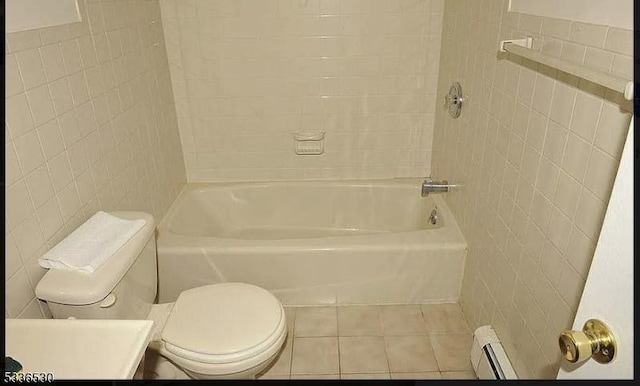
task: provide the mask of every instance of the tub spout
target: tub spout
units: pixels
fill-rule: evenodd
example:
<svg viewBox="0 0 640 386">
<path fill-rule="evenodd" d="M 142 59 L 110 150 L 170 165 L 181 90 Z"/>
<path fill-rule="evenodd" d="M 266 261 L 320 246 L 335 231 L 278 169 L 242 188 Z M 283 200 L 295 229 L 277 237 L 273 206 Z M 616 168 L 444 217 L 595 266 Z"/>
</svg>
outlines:
<svg viewBox="0 0 640 386">
<path fill-rule="evenodd" d="M 425 180 L 422 184 L 421 195 L 424 197 L 431 193 L 444 193 L 449 192 L 450 188 L 454 188 L 460 186 L 457 184 L 449 184 L 447 180 L 435 181 L 429 180 Z"/>
</svg>

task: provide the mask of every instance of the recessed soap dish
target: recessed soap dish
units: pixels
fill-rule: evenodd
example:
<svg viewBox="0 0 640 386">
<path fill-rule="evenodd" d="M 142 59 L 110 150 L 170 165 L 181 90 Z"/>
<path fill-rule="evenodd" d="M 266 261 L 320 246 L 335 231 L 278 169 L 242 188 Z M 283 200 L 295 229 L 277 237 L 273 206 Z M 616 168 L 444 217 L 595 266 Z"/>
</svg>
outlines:
<svg viewBox="0 0 640 386">
<path fill-rule="evenodd" d="M 294 149 L 296 154 L 301 155 L 321 155 L 324 151 L 324 138 L 325 132 L 318 132 L 314 133 L 293 133 L 294 141 Z"/>
</svg>

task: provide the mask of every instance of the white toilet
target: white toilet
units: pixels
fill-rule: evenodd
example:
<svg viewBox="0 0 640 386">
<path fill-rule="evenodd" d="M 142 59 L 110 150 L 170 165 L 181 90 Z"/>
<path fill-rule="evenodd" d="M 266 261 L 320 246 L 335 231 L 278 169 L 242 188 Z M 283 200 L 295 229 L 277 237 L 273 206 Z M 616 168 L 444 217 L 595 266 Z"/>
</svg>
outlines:
<svg viewBox="0 0 640 386">
<path fill-rule="evenodd" d="M 257 286 L 241 283 L 226 283 L 207 285 L 187 290 L 181 293 L 175 303 L 154 304 L 157 291 L 157 266 L 154 219 L 151 215 L 140 212 L 112 212 L 111 214 L 124 219 L 146 219 L 146 225 L 93 274 L 50 269 L 36 286 L 36 296 L 47 303 L 54 318 L 103 319 L 150 319 L 156 322 L 154 338 L 147 352 L 159 354 L 158 358 L 165 368 L 169 362 L 176 366 L 176 374 L 185 374 L 194 379 L 252 379 L 272 362 L 284 344 L 288 332 L 284 310 L 280 302 L 273 294 Z M 166 373 L 155 376 L 166 377 Z"/>
</svg>

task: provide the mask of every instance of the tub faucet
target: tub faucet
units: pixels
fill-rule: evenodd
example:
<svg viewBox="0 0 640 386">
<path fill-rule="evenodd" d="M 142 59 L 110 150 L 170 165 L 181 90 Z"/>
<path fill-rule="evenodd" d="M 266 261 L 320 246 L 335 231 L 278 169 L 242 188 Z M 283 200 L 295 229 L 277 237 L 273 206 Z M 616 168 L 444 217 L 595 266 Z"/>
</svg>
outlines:
<svg viewBox="0 0 640 386">
<path fill-rule="evenodd" d="M 427 179 L 422 183 L 421 196 L 425 197 L 430 193 L 444 193 L 448 192 L 450 188 L 459 187 L 459 184 L 449 184 L 447 180 L 435 181 Z"/>
</svg>

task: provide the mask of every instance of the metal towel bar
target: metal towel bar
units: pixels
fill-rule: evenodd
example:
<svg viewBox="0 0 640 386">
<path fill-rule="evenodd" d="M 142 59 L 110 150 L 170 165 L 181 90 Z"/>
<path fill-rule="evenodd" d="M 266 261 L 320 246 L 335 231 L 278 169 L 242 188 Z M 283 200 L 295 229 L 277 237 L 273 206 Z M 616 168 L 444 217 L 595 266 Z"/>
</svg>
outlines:
<svg viewBox="0 0 640 386">
<path fill-rule="evenodd" d="M 616 91 L 623 93 L 625 99 L 629 100 L 633 100 L 634 88 L 634 83 L 630 80 L 572 63 L 547 55 L 532 50 L 519 45 L 520 41 L 503 41 L 500 46 L 505 51 L 555 68 L 578 77 L 582 78 Z"/>
</svg>

